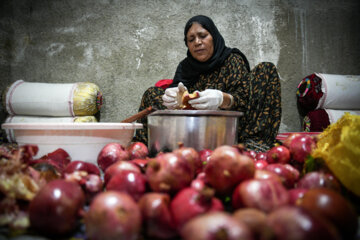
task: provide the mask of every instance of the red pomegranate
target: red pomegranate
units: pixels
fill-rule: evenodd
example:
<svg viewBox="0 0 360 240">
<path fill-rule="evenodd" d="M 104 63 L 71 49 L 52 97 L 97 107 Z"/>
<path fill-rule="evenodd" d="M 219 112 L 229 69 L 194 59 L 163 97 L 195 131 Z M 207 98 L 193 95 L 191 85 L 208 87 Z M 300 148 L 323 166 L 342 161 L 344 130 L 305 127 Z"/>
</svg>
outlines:
<svg viewBox="0 0 360 240">
<path fill-rule="evenodd" d="M 240 153 L 237 148 L 225 145 L 218 147 L 212 152 L 209 160 L 204 169 L 206 181 L 215 189 L 217 193 L 222 195 L 231 194 L 234 188 L 242 181 L 253 177 L 255 171 L 254 160 L 250 157 L 246 155 Z"/>
</svg>

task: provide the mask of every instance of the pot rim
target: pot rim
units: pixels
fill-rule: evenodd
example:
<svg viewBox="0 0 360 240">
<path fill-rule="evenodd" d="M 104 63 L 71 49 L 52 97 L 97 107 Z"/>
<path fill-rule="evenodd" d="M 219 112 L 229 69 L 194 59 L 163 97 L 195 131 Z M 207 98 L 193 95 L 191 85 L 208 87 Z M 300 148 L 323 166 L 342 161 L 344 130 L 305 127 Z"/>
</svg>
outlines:
<svg viewBox="0 0 360 240">
<path fill-rule="evenodd" d="M 239 117 L 245 115 L 243 114 L 245 113 L 236 111 L 218 110 L 158 110 L 148 115 L 149 116 L 212 116 Z"/>
</svg>

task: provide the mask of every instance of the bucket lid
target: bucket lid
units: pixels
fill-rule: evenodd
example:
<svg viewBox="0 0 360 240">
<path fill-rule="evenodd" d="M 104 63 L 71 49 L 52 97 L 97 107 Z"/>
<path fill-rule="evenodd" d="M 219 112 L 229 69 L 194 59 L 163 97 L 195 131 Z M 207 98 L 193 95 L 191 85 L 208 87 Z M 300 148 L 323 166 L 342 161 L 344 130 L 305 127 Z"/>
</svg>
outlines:
<svg viewBox="0 0 360 240">
<path fill-rule="evenodd" d="M 235 117 L 239 117 L 244 115 L 244 113 L 242 112 L 235 111 L 215 110 L 158 110 L 148 115 L 151 116 L 218 116 Z"/>
</svg>

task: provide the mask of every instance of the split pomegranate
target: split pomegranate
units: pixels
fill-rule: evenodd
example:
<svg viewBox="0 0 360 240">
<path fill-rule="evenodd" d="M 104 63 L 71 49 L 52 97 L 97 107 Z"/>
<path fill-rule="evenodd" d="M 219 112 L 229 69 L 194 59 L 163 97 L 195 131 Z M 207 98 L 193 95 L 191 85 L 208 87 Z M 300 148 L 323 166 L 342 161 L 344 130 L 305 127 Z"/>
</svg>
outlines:
<svg viewBox="0 0 360 240">
<path fill-rule="evenodd" d="M 13 149 L 11 152 L 11 154 L 15 155 L 19 154 L 21 159 L 26 163 L 31 163 L 29 162 L 33 161 L 33 157 L 38 153 L 39 149 L 37 145 L 31 144 L 28 144 L 21 146 L 17 149 Z M 1 153 L 5 155 L 2 156 L 7 157 L 11 157 L 9 152 L 8 151 L 4 149 Z"/>
<path fill-rule="evenodd" d="M 327 188 L 315 188 L 313 189 L 309 189 L 299 201 L 297 202 L 299 206 L 308 210 L 313 213 L 320 215 L 330 221 L 337 228 L 339 233 L 342 235 L 343 239 L 355 239 L 356 234 L 358 226 L 358 218 L 355 210 L 351 204 L 338 192 Z"/>
<path fill-rule="evenodd" d="M 174 197 L 170 204 L 170 209 L 177 229 L 181 229 L 185 223 L 196 216 L 212 211 L 220 211 L 224 210 L 224 208 L 221 201 L 214 197 L 215 191 L 208 187 L 198 190 L 191 187 L 187 187 L 178 192 Z"/>
<path fill-rule="evenodd" d="M 49 161 L 50 161 L 57 164 L 62 171 L 71 161 L 71 157 L 64 149 L 60 148 L 48 154 L 47 154 L 45 158 Z"/>
<path fill-rule="evenodd" d="M 132 197 L 126 193 L 114 191 L 107 191 L 98 194 L 92 202 L 87 213 L 85 214 L 84 221 L 86 228 L 86 237 L 93 240 L 111 240 L 115 239 L 124 240 L 136 240 L 140 234 L 142 217 L 141 216 L 141 212 L 139 207 Z"/>
<path fill-rule="evenodd" d="M 87 202 L 90 203 L 97 194 L 103 191 L 103 182 L 99 175 L 95 174 L 88 174 L 85 178 L 85 180 L 82 186 L 83 190 L 84 190 Z"/>
<path fill-rule="evenodd" d="M 97 163 L 100 168 L 103 172 L 112 164 L 118 161 L 123 160 L 130 160 L 129 152 L 127 151 L 126 151 L 125 147 L 118 143 L 114 142 L 113 143 L 109 143 L 104 146 L 98 155 L 97 159 Z"/>
<path fill-rule="evenodd" d="M 85 201 L 84 193 L 78 184 L 61 179 L 57 179 L 48 183 L 41 189 L 30 203 L 29 208 L 29 216 L 31 228 L 35 229 L 39 233 L 51 236 L 57 236 L 71 233 L 78 225 L 77 223 L 80 211 L 84 205 Z"/>
<path fill-rule="evenodd" d="M 60 148 L 59 148 L 54 151 L 43 156 L 39 159 L 32 160 L 30 161 L 30 165 L 35 165 L 33 164 L 41 163 L 45 162 L 50 164 L 54 166 L 60 172 L 62 172 L 71 161 L 71 157 L 70 156 L 64 149 Z M 29 145 L 26 145 L 28 150 L 33 148 L 29 148 L 33 145 L 27 146 Z M 31 150 L 32 153 L 35 150 Z"/>
<path fill-rule="evenodd" d="M 150 160 L 147 167 L 146 172 L 147 179 L 151 189 L 156 192 L 161 192 L 173 194 L 186 187 L 189 186 L 194 177 L 193 169 L 190 163 L 182 158 L 180 155 L 170 152 L 166 153 L 159 154 L 154 158 Z"/>
<path fill-rule="evenodd" d="M 143 195 L 140 199 L 138 203 L 142 214 L 143 220 L 143 229 L 146 237 L 158 239 L 170 239 L 178 235 L 170 211 L 170 195 L 165 193 L 148 192 Z"/>
<path fill-rule="evenodd" d="M 126 149 L 128 151 L 130 159 L 134 159 L 138 158 L 142 159 L 147 157 L 149 155 L 149 151 L 147 146 L 144 143 L 140 142 L 134 142 L 130 144 Z"/>
<path fill-rule="evenodd" d="M 281 206 L 287 205 L 289 201 L 289 197 L 287 191 L 283 185 L 279 182 L 271 179 L 249 179 L 239 184 L 234 191 L 232 197 L 232 205 L 234 209 L 243 208 L 243 207 L 254 208 L 261 210 L 265 212 L 270 212 Z"/>
<path fill-rule="evenodd" d="M 207 164 L 204 169 L 206 180 L 216 191 L 218 194 L 222 195 L 231 194 L 234 188 L 242 181 L 253 177 L 255 170 L 254 160 L 248 156 L 240 153 L 237 148 L 225 145 L 218 147 L 213 151 Z"/>
<path fill-rule="evenodd" d="M 64 176 L 63 176 L 65 180 L 74 182 L 80 185 L 83 190 L 85 194 L 86 201 L 87 203 L 91 202 L 94 197 L 99 193 L 103 191 L 103 182 L 100 176 L 96 174 L 90 174 L 84 171 L 76 171 L 69 173 L 65 173 Z"/>
<path fill-rule="evenodd" d="M 108 191 L 110 190 L 124 192 L 128 193 L 129 195 L 133 197 L 135 201 L 138 201 L 142 195 L 146 192 L 147 188 L 146 187 L 147 182 L 145 177 L 142 173 L 138 172 L 124 170 L 114 175 L 109 181 L 106 186 L 106 190 Z"/>
<path fill-rule="evenodd" d="M 47 162 L 41 162 L 34 165 L 33 164 L 33 169 L 35 169 L 39 174 L 41 179 L 43 179 L 47 182 L 49 182 L 53 180 L 61 178 L 61 174 L 55 166 Z"/>
<path fill-rule="evenodd" d="M 267 158 L 266 158 L 268 163 L 280 163 L 284 164 L 289 162 L 290 160 L 290 152 L 288 148 L 284 146 L 280 145 L 281 146 L 276 146 L 271 148 L 267 153 Z"/>
<path fill-rule="evenodd" d="M 242 223 L 234 218 L 233 216 L 226 212 L 222 211 L 216 212 L 209 212 L 195 217 L 186 223 L 182 229 L 181 232 L 182 239 L 187 240 L 204 240 L 215 239 L 238 240 L 240 239 L 245 240 L 253 240 L 252 235 L 250 230 L 248 226 L 244 223 Z"/>
</svg>

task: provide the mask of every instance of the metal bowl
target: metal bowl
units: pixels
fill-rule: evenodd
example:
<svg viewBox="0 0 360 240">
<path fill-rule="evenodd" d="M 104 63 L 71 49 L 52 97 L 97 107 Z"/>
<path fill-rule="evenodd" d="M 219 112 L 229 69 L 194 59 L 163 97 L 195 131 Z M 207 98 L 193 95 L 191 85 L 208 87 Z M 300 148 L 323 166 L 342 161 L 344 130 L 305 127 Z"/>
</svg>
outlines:
<svg viewBox="0 0 360 240">
<path fill-rule="evenodd" d="M 167 152 L 178 148 L 180 142 L 186 147 L 192 147 L 198 151 L 205 149 L 213 149 L 222 145 L 232 145 L 237 143 L 238 133 L 238 117 L 243 116 L 242 112 L 229 111 L 195 110 L 160 110 L 148 115 L 148 137 L 149 141 L 148 145 L 150 153 L 154 154 L 160 152 Z"/>
</svg>

